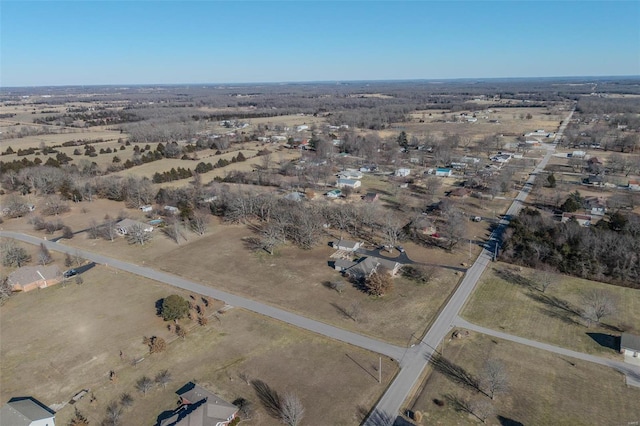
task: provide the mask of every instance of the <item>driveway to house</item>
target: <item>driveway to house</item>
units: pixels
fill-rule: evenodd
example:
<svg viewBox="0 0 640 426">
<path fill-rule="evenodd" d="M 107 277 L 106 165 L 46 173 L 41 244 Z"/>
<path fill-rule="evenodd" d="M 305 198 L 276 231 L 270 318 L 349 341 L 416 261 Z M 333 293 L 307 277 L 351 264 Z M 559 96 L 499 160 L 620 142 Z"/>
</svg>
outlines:
<svg viewBox="0 0 640 426">
<path fill-rule="evenodd" d="M 627 383 L 636 386 L 640 386 L 640 366 L 636 366 L 620 361 L 600 357 L 579 352 L 540 342 L 523 338 L 487 328 L 470 323 L 459 317 L 454 320 L 454 326 L 459 327 L 491 336 L 540 349 L 555 353 L 561 355 L 599 364 L 612 368 L 621 372 L 627 377 Z"/>
<path fill-rule="evenodd" d="M 383 249 L 367 250 L 362 248 L 358 248 L 355 252 L 362 255 L 375 257 L 385 259 L 399 263 L 404 265 L 417 263 L 412 260 L 408 258 L 407 252 L 400 252 L 397 257 L 390 257 L 381 253 L 387 249 Z"/>
<path fill-rule="evenodd" d="M 57 242 L 44 240 L 30 235 L 6 231 L 0 231 L 0 237 L 5 237 L 36 245 L 43 243 L 48 249 L 73 255 L 77 254 L 86 259 L 111 268 L 117 269 L 138 275 L 195 293 L 211 297 L 233 306 L 242 308 L 325 336 L 387 356 L 399 362 L 402 367 L 406 348 L 396 346 L 345 330 L 286 311 L 272 306 L 196 283 L 174 275 L 126 262 L 89 251 L 66 246 Z"/>
<path fill-rule="evenodd" d="M 468 270 L 462 281 L 420 343 L 413 348 L 405 357 L 403 367 L 376 406 L 365 422 L 365 426 L 381 426 L 393 424 L 404 402 L 416 385 L 437 347 L 447 334 L 451 332 L 462 308 L 473 291 L 484 270 L 492 260 L 499 247 L 501 236 L 509 222 L 510 218 L 515 216 L 519 212 L 531 189 L 536 176 L 545 168 L 555 149 L 556 143 L 560 140 L 565 129 L 573 114 L 573 109 L 561 125 L 553 143 L 546 146 L 547 152 L 516 197 L 506 213 L 490 236 L 486 245 L 474 263 Z"/>
</svg>

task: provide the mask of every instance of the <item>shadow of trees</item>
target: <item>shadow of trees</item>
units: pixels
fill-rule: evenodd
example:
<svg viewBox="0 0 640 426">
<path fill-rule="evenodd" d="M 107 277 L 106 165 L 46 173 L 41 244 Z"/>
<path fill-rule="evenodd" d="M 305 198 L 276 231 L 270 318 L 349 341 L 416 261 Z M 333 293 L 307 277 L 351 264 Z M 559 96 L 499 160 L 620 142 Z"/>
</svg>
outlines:
<svg viewBox="0 0 640 426">
<path fill-rule="evenodd" d="M 481 388 L 479 379 L 467 371 L 462 366 L 457 365 L 438 354 L 434 354 L 431 358 L 431 362 L 435 370 L 442 374 L 453 382 L 475 390 L 484 394 Z"/>
<path fill-rule="evenodd" d="M 508 269 L 503 268 L 501 269 L 496 269 L 496 275 L 500 278 L 508 282 L 525 288 L 532 289 L 536 289 L 536 284 L 534 281 L 520 275 Z"/>
<path fill-rule="evenodd" d="M 551 317 L 560 319 L 567 324 L 578 325 L 583 325 L 580 321 L 582 317 L 582 310 L 579 308 L 574 306 L 570 303 L 557 297 L 539 293 L 528 293 L 527 296 L 533 300 L 542 304 L 548 308 L 542 311 Z"/>
<path fill-rule="evenodd" d="M 251 384 L 259 400 L 269 415 L 280 420 L 282 408 L 282 400 L 279 394 L 267 384 L 260 380 L 253 380 Z"/>
</svg>

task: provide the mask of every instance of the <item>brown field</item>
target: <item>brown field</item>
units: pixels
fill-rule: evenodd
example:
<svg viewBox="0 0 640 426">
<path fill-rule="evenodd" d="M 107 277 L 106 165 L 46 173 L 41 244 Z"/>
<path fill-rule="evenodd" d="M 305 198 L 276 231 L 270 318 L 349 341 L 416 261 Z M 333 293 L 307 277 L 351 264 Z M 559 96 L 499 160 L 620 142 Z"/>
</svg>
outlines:
<svg viewBox="0 0 640 426">
<path fill-rule="evenodd" d="M 536 270 L 511 267 L 507 264 L 497 263 L 487 270 L 464 310 L 462 316 L 473 323 L 534 340 L 572 349 L 577 351 L 615 358 L 621 358 L 616 348 L 603 346 L 596 342 L 596 338 L 608 339 L 612 336 L 619 336 L 621 330 L 640 333 L 640 291 L 561 275 L 555 275 L 555 282 L 543 293 L 535 288 L 517 284 L 501 277 L 496 273 L 497 269 L 511 268 L 512 273 L 524 277 L 535 284 Z M 576 310 L 580 308 L 582 293 L 592 289 L 602 289 L 612 294 L 616 301 L 616 309 L 613 315 L 603 319 L 603 324 L 587 327 L 582 319 L 569 310 Z M 567 302 L 568 309 L 563 308 L 561 302 Z"/>
<path fill-rule="evenodd" d="M 4 401 L 15 395 L 32 395 L 48 405 L 66 403 L 80 389 L 89 389 L 91 393 L 75 405 L 95 425 L 104 418 L 105 406 L 125 392 L 133 395 L 134 405 L 126 410 L 121 424 L 153 424 L 160 413 L 175 407 L 175 390 L 190 380 L 195 380 L 230 401 L 240 396 L 250 400 L 257 412 L 248 424 L 275 425 L 280 423 L 266 414 L 246 380 L 261 379 L 280 393 L 295 392 L 306 408 L 305 424 L 359 424 L 362 410 L 372 406 L 396 371 L 394 363 L 383 359 L 383 384 L 377 384 L 377 355 L 236 309 L 220 314 L 214 313 L 223 305 L 216 301 L 205 310 L 210 317 L 209 325 L 200 327 L 187 320 L 182 321 L 191 330 L 185 339 L 175 339 L 155 312 L 154 304 L 159 299 L 173 293 L 189 296 L 163 284 L 98 266 L 84 273 L 84 285 L 71 283 L 15 296 L 2 306 L 0 313 L 2 325 L 1 365 L 2 385 L 0 396 Z M 152 378 L 165 368 L 171 373 L 172 381 L 165 389 L 157 386 L 144 396 L 135 390 L 135 382 L 144 375 Z M 149 355 L 141 337 L 153 335 L 165 338 L 169 343 L 166 352 Z M 57 423 L 66 425 L 73 413 L 73 405 L 58 406 Z M 109 371 L 116 371 L 117 380 L 109 381 Z M 130 361 L 145 359 L 134 367 Z"/>
<path fill-rule="evenodd" d="M 497 395 L 494 401 L 476 391 L 464 386 L 430 367 L 430 374 L 423 383 L 422 389 L 410 406 L 412 410 L 422 412 L 424 416 L 421 424 L 434 425 L 456 425 L 481 424 L 479 420 L 467 412 L 455 410 L 451 397 L 466 400 L 482 400 L 492 403 L 494 412 L 486 421 L 490 425 L 522 424 L 529 425 L 626 425 L 640 422 L 640 389 L 626 386 L 623 375 L 611 369 L 590 363 L 564 357 L 544 351 L 478 334 L 472 332 L 468 337 L 447 341 L 442 349 L 446 359 L 477 377 L 480 373 L 487 358 L 496 359 L 503 363 L 507 371 L 509 388 L 506 393 Z M 433 403 L 436 399 L 446 403 L 441 407 Z"/>
</svg>

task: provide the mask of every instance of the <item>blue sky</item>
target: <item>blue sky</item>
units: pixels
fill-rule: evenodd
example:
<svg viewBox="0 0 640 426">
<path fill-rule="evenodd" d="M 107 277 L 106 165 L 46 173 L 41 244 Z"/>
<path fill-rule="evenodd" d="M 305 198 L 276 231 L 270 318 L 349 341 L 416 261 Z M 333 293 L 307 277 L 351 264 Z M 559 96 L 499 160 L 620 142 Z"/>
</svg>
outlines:
<svg viewBox="0 0 640 426">
<path fill-rule="evenodd" d="M 212 1 L 179 2 L 161 1 L 71 1 L 0 1 L 0 86 L 217 83 L 407 79 L 640 75 L 640 2 L 557 1 L 448 2 L 416 1 L 348 1 L 286 2 Z"/>
</svg>

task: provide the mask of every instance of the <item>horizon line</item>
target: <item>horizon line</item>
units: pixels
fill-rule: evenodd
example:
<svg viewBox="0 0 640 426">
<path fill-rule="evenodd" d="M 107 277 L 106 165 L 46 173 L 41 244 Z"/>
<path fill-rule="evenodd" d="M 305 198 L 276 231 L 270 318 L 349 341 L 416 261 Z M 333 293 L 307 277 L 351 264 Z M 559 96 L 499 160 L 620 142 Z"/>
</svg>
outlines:
<svg viewBox="0 0 640 426">
<path fill-rule="evenodd" d="M 336 79 L 328 80 L 272 81 L 238 82 L 216 83 L 217 82 L 170 83 L 105 83 L 83 84 L 63 84 L 0 86 L 0 91 L 6 89 L 61 88 L 67 87 L 71 88 L 80 87 L 132 87 L 137 86 L 141 87 L 156 86 L 226 86 L 243 85 L 247 86 L 256 85 L 277 85 L 300 84 L 338 84 L 361 83 L 383 83 L 422 82 L 493 81 L 522 80 L 546 80 L 581 79 L 605 79 L 609 78 L 620 79 L 627 79 L 640 78 L 640 74 L 630 75 L 581 75 L 522 77 L 469 77 L 447 78 L 418 78 L 396 79 L 386 79 L 340 80 Z"/>
</svg>

